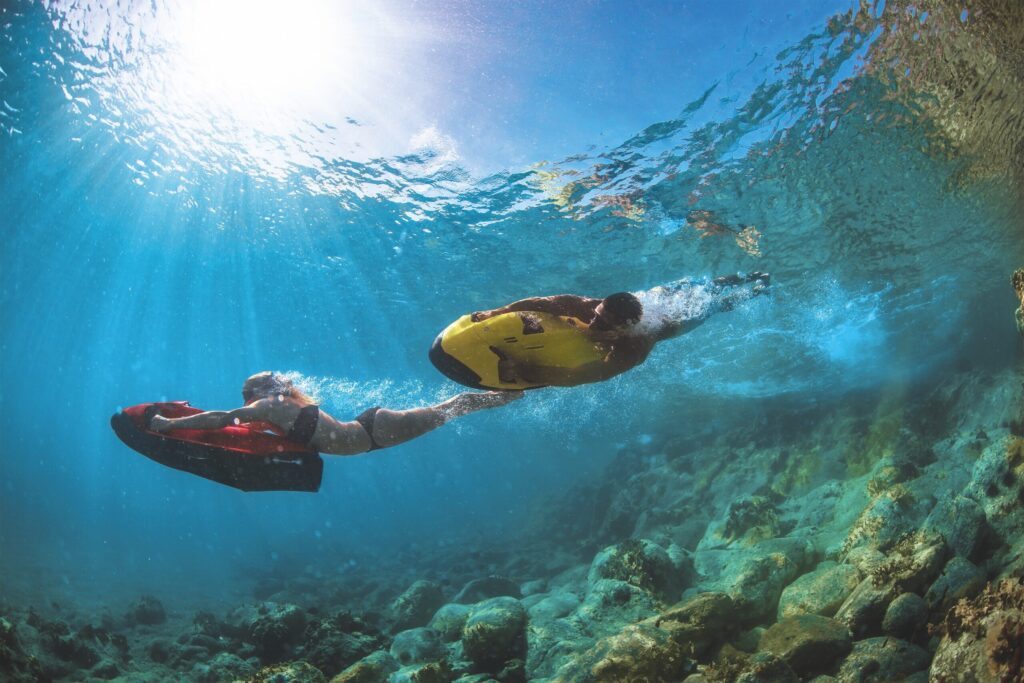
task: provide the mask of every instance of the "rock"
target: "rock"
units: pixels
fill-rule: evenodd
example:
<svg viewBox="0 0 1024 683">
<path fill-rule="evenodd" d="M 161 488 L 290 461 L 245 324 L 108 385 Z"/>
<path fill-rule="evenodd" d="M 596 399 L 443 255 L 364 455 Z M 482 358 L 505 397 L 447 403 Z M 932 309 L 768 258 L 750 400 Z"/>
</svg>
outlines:
<svg viewBox="0 0 1024 683">
<path fill-rule="evenodd" d="M 940 534 L 954 554 L 968 558 L 972 557 L 981 539 L 986 523 L 984 511 L 976 501 L 963 495 L 958 495 L 951 499 L 942 499 L 925 521 L 924 529 Z"/>
<path fill-rule="evenodd" d="M 903 593 L 895 598 L 888 607 L 882 620 L 882 630 L 886 635 L 909 641 L 917 640 L 927 634 L 928 604 L 919 595 L 912 593 Z"/>
<path fill-rule="evenodd" d="M 892 585 L 897 593 L 908 592 L 922 594 L 940 573 L 948 555 L 946 545 L 941 537 L 918 534 L 914 534 L 903 539 L 892 547 L 885 561 L 869 573 L 875 586 Z"/>
<path fill-rule="evenodd" d="M 835 619 L 845 625 L 851 632 L 854 638 L 857 639 L 881 633 L 881 622 L 888 606 L 897 594 L 896 589 L 890 585 L 877 586 L 870 577 L 863 580 L 844 602 L 836 612 Z"/>
<path fill-rule="evenodd" d="M 444 596 L 440 585 L 431 581 L 419 580 L 414 583 L 392 603 L 391 608 L 394 620 L 394 631 L 396 632 L 427 625 L 433 615 L 445 602 Z"/>
<path fill-rule="evenodd" d="M 525 582 L 520 586 L 520 591 L 523 596 L 529 596 L 544 592 L 547 588 L 547 581 L 543 579 L 536 580 Z"/>
<path fill-rule="evenodd" d="M 938 614 L 943 614 L 962 598 L 971 599 L 984 588 L 985 582 L 984 572 L 972 563 L 961 557 L 954 557 L 946 565 L 941 574 L 928 589 L 924 598 L 930 608 Z"/>
<path fill-rule="evenodd" d="M 685 577 L 664 548 L 644 539 L 631 539 L 604 549 L 595 556 L 588 574 L 588 583 L 592 585 L 603 579 L 610 579 L 625 582 L 649 592 L 663 600 L 676 600 L 682 590 Z"/>
<path fill-rule="evenodd" d="M 577 659 L 580 653 L 587 651 L 597 642 L 584 627 L 584 621 L 574 618 L 560 618 L 548 622 L 530 623 L 527 633 L 528 645 L 526 666 L 529 680 L 548 678 L 568 663 Z"/>
<path fill-rule="evenodd" d="M 443 658 L 445 654 L 445 650 L 438 633 L 430 629 L 421 627 L 404 631 L 395 636 L 391 644 L 390 653 L 402 666 L 427 662 L 435 662 Z"/>
<path fill-rule="evenodd" d="M 687 654 L 698 659 L 705 655 L 715 645 L 725 641 L 737 632 L 745 622 L 739 607 L 728 594 L 709 592 L 700 594 L 666 610 L 656 617 L 646 622 L 669 633 L 675 642 L 681 645 Z"/>
<path fill-rule="evenodd" d="M 792 670 L 801 677 L 807 677 L 826 672 L 833 669 L 838 660 L 851 651 L 851 635 L 846 626 L 832 619 L 812 614 L 805 614 L 785 618 L 767 629 L 760 641 L 759 649 L 777 656 L 787 663 Z"/>
<path fill-rule="evenodd" d="M 738 604 L 742 604 L 745 615 L 749 621 L 768 620 L 776 614 L 780 597 L 784 587 L 792 582 L 800 574 L 800 566 L 785 553 L 779 552 L 772 552 L 765 555 L 755 556 L 741 563 L 729 580 L 730 585 L 728 592 Z"/>
<path fill-rule="evenodd" d="M 554 592 L 530 607 L 528 611 L 532 623 L 545 622 L 563 617 L 571 613 L 579 606 L 581 601 L 575 594 L 567 592 Z"/>
<path fill-rule="evenodd" d="M 306 625 L 306 616 L 302 609 L 295 605 L 282 603 L 264 603 L 259 610 L 260 615 L 251 624 L 249 631 L 249 639 L 255 644 L 257 653 L 262 661 L 277 661 L 286 657 L 303 632 Z"/>
<path fill-rule="evenodd" d="M 120 675 L 120 670 L 116 663 L 109 659 L 103 659 L 93 667 L 90 673 L 93 677 L 105 680 L 110 680 L 115 678 Z"/>
<path fill-rule="evenodd" d="M 500 670 L 510 659 L 526 659 L 526 645 L 525 632 L 527 620 L 526 611 L 518 601 L 510 597 L 496 597 L 475 605 L 464 626 L 461 639 L 466 657 L 479 667 L 489 670 Z"/>
<path fill-rule="evenodd" d="M 387 679 L 388 683 L 449 683 L 452 679 L 451 673 L 444 662 L 432 662 L 404 667 L 394 673 Z"/>
<path fill-rule="evenodd" d="M 303 660 L 286 663 L 266 666 L 258 670 L 246 683 L 326 683 L 326 679 L 320 671 Z"/>
<path fill-rule="evenodd" d="M 458 604 L 446 604 L 435 613 L 429 623 L 429 628 L 437 632 L 443 642 L 451 642 L 459 639 L 464 625 L 471 610 L 470 606 Z"/>
<path fill-rule="evenodd" d="M 800 614 L 814 614 L 829 617 L 834 616 L 837 610 L 861 581 L 861 572 L 853 565 L 824 562 L 815 570 L 799 577 L 785 588 L 781 594 L 777 615 L 779 619 Z"/>
<path fill-rule="evenodd" d="M 512 597 L 517 599 L 522 597 L 518 585 L 514 582 L 507 578 L 498 576 L 492 576 L 470 581 L 458 592 L 452 602 L 460 604 L 473 604 L 489 598 L 504 596 Z"/>
<path fill-rule="evenodd" d="M 1024 681 L 1024 579 L 1012 578 L 987 586 L 982 593 L 970 600 L 963 600 L 947 613 L 938 630 L 942 635 L 931 666 L 931 674 L 936 681 Z"/>
<path fill-rule="evenodd" d="M 1020 502 L 1024 494 L 1024 438 L 1005 433 L 999 438 L 994 438 L 975 463 L 972 473 L 972 480 L 964 493 L 981 504 L 989 525 L 1000 539 L 1011 545 L 1019 537 L 1020 529 L 1024 528 L 1024 506 Z"/>
<path fill-rule="evenodd" d="M 589 586 L 589 591 L 582 603 L 573 614 L 574 618 L 581 620 L 597 639 L 618 633 L 624 623 L 635 623 L 658 613 L 659 603 L 650 592 L 623 581 L 608 579 L 602 579 Z"/>
<path fill-rule="evenodd" d="M 736 683 L 799 683 L 800 679 L 794 671 L 780 658 L 769 653 L 762 652 L 755 655 L 748 661 L 743 670 L 736 679 Z"/>
<path fill-rule="evenodd" d="M 17 629 L 13 623 L 4 617 L 0 617 L 0 672 L 14 683 L 26 683 L 46 680 L 40 664 L 36 657 L 29 655 L 18 635 Z"/>
<path fill-rule="evenodd" d="M 361 619 L 346 612 L 340 612 L 330 617 L 319 620 L 307 627 L 303 635 L 303 658 L 327 676 L 332 676 L 378 649 L 382 643 L 383 637 Z"/>
<path fill-rule="evenodd" d="M 380 650 L 369 655 L 347 668 L 335 677 L 331 679 L 330 683 L 379 683 L 387 679 L 389 675 L 399 669 L 399 663 L 387 652 Z"/>
<path fill-rule="evenodd" d="M 690 661 L 680 645 L 665 631 L 648 624 L 634 624 L 625 627 L 617 634 L 603 638 L 591 649 L 562 668 L 554 679 L 560 683 L 616 683 L 622 681 L 645 681 L 649 683 L 673 683 L 682 679 L 690 667 Z"/>
<path fill-rule="evenodd" d="M 126 616 L 127 621 L 133 624 L 154 625 L 163 624 L 166 620 L 166 614 L 162 603 L 156 598 L 152 596 L 146 595 L 140 598 L 136 603 L 131 606 Z"/>
<path fill-rule="evenodd" d="M 248 678 L 254 675 L 256 668 L 251 662 L 242 659 L 234 654 L 221 652 L 207 663 L 198 663 L 193 666 L 192 672 L 192 678 L 199 683 L 219 683 L 223 681 L 231 681 Z"/>
<path fill-rule="evenodd" d="M 164 663 L 169 659 L 170 653 L 170 642 L 165 639 L 159 638 L 150 642 L 146 652 L 152 661 L 159 663 Z"/>
<path fill-rule="evenodd" d="M 873 637 L 853 643 L 852 652 L 843 662 L 839 669 L 837 677 L 840 681 L 856 681 L 860 683 L 885 683 L 902 680 L 911 675 L 928 669 L 930 657 L 925 649 L 899 639 L 887 637 Z M 955 678 L 950 680 L 963 680 Z"/>
<path fill-rule="evenodd" d="M 775 506 L 770 499 L 764 496 L 754 495 L 735 500 L 730 504 L 725 522 L 717 533 L 723 539 L 729 542 L 736 541 L 746 544 L 751 545 L 768 538 L 773 538 L 781 534 L 781 526 Z"/>
</svg>

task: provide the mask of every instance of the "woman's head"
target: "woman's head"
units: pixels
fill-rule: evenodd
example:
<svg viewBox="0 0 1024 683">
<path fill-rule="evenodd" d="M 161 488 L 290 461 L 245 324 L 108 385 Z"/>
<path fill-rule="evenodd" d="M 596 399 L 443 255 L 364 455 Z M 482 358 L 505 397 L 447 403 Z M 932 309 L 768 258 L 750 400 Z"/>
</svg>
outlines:
<svg viewBox="0 0 1024 683">
<path fill-rule="evenodd" d="M 315 404 L 314 400 L 296 388 L 291 380 L 279 373 L 268 371 L 264 371 L 250 376 L 243 385 L 242 392 L 243 399 L 247 405 L 254 401 L 266 398 L 286 398 L 294 400 L 304 405 Z"/>
</svg>

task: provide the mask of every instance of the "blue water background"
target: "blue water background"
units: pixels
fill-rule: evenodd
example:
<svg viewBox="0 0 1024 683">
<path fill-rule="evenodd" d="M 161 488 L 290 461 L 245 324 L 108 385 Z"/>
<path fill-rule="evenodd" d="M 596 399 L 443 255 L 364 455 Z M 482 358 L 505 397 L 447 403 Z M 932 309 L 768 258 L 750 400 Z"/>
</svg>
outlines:
<svg viewBox="0 0 1024 683">
<path fill-rule="evenodd" d="M 346 564 L 392 561 L 415 575 L 419 551 L 447 547 L 463 553 L 510 538 L 549 502 L 596 474 L 621 449 L 724 432 L 753 415 L 927 382 L 954 366 L 1009 363 L 1016 353 L 1008 273 L 1024 259 L 1016 200 L 999 177 L 960 184 L 964 161 L 923 153 L 926 126 L 876 127 L 870 120 L 887 106 L 857 67 L 875 35 L 830 34 L 827 21 L 851 3 L 737 3 L 719 5 L 530 3 L 387 6 L 396 14 L 422 12 L 445 31 L 422 104 L 430 117 L 418 123 L 445 133 L 402 153 L 367 158 L 317 155 L 336 121 L 296 121 L 291 135 L 267 134 L 254 148 L 277 147 L 286 161 L 276 166 L 238 143 L 228 121 L 196 110 L 177 113 L 204 122 L 188 135 L 154 110 L 132 110 L 130 93 L 103 88 L 104 77 L 134 65 L 91 55 L 62 8 L 18 3 L 3 13 L 1 169 L 0 346 L 0 570 L 8 592 L 110 604 L 146 592 L 204 604 L 247 585 L 239 579 L 259 569 L 343 571 Z M 440 400 L 460 390 L 431 367 L 425 354 L 436 333 L 460 314 L 532 295 L 571 292 L 599 296 L 682 278 L 754 270 L 773 272 L 775 295 L 715 318 L 692 334 L 660 345 L 644 366 L 602 385 L 538 392 L 507 408 L 465 418 L 403 447 L 355 458 L 328 458 L 320 494 L 244 494 L 161 467 L 125 448 L 110 431 L 107 419 L 120 407 L 156 400 L 186 400 L 209 410 L 238 406 L 243 378 L 264 368 L 294 372 L 340 418 L 378 404 L 401 409 Z M 760 256 L 740 247 L 731 233 L 703 238 L 685 222 L 692 209 L 710 211 L 725 224 L 758 228 Z M 375 118 L 355 115 L 367 136 L 387 125 L 388 101 L 382 93 Z M 644 205 L 642 213 L 600 198 L 619 194 Z M 590 174 L 598 188 L 564 186 Z M 849 112 L 843 98 L 867 103 Z"/>
</svg>

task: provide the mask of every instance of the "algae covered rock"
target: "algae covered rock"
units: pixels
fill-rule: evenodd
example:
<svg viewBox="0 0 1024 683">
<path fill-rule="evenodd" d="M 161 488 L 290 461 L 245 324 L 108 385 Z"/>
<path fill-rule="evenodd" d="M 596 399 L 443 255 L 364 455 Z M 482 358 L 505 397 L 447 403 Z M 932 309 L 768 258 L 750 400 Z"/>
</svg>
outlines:
<svg viewBox="0 0 1024 683">
<path fill-rule="evenodd" d="M 488 670 L 501 669 L 506 662 L 513 659 L 526 659 L 526 638 L 525 634 L 527 619 L 526 609 L 515 599 L 510 597 L 496 597 L 477 604 L 473 609 L 463 628 L 461 640 L 465 656 L 476 665 Z"/>
<path fill-rule="evenodd" d="M 588 593 L 579 608 L 573 613 L 573 617 L 581 620 L 596 637 L 602 637 L 618 632 L 622 624 L 637 622 L 657 614 L 660 604 L 650 592 L 623 581 L 608 579 L 601 579 L 590 585 Z"/>
<path fill-rule="evenodd" d="M 700 658 L 714 646 L 732 637 L 746 621 L 740 607 L 728 594 L 709 592 L 700 594 L 682 602 L 664 611 L 658 616 L 646 622 L 665 631 L 692 657 Z"/>
<path fill-rule="evenodd" d="M 953 557 L 946 565 L 940 575 L 928 589 L 924 597 L 930 608 L 942 614 L 949 610 L 955 603 L 964 598 L 972 598 L 980 592 L 985 586 L 985 576 L 982 570 L 969 561 L 961 557 Z"/>
<path fill-rule="evenodd" d="M 330 683 L 376 683 L 386 680 L 390 674 L 400 669 L 399 664 L 388 652 L 381 650 L 369 655 L 352 665 L 331 679 Z"/>
<path fill-rule="evenodd" d="M 755 655 L 747 662 L 743 670 L 736 678 L 736 683 L 799 683 L 801 679 L 784 660 L 770 653 L 763 652 Z"/>
<path fill-rule="evenodd" d="M 36 658 L 25 651 L 14 624 L 4 617 L 0 617 L 0 674 L 14 683 L 44 680 L 42 668 Z"/>
<path fill-rule="evenodd" d="M 775 655 L 787 663 L 791 669 L 801 677 L 808 677 L 831 670 L 839 659 L 849 653 L 851 648 L 851 635 L 848 629 L 841 623 L 829 618 L 811 614 L 806 614 L 785 618 L 768 628 L 761 639 L 759 649 Z"/>
<path fill-rule="evenodd" d="M 322 672 L 306 662 L 302 661 L 293 661 L 264 667 L 258 670 L 251 678 L 247 679 L 246 683 L 327 683 L 326 679 Z"/>
<path fill-rule="evenodd" d="M 835 619 L 845 625 L 851 632 L 854 638 L 863 638 L 881 633 L 881 623 L 889 604 L 899 592 L 891 584 L 877 585 L 872 578 L 866 578 L 854 590 L 836 613 Z"/>
<path fill-rule="evenodd" d="M 929 611 L 928 605 L 923 598 L 913 593 L 903 593 L 895 598 L 888 607 L 882 621 L 882 630 L 887 635 L 905 640 L 912 641 L 916 640 L 927 633 L 926 627 Z"/>
<path fill-rule="evenodd" d="M 347 612 L 340 612 L 332 616 L 316 621 L 307 627 L 302 638 L 304 659 L 318 668 L 327 676 L 332 676 L 351 664 L 370 654 L 380 647 L 382 640 L 381 635 L 359 618 Z"/>
<path fill-rule="evenodd" d="M 391 643 L 390 654 L 403 666 L 411 664 L 436 661 L 444 657 L 445 649 L 438 633 L 430 629 L 421 627 L 404 631 L 396 635 Z"/>
<path fill-rule="evenodd" d="M 558 683 L 616 683 L 622 681 L 646 681 L 650 683 L 671 683 L 681 680 L 690 668 L 690 661 L 682 647 L 665 631 L 650 624 L 629 625 L 616 634 L 600 640 L 588 651 L 563 667 L 553 679 Z"/>
<path fill-rule="evenodd" d="M 592 585 L 603 579 L 622 581 L 647 591 L 664 600 L 677 599 L 683 587 L 685 573 L 675 564 L 667 551 L 659 545 L 644 539 L 631 539 L 604 549 L 595 556 L 588 574 L 588 582 Z"/>
<path fill-rule="evenodd" d="M 823 562 L 818 568 L 799 577 L 785 588 L 781 594 L 777 615 L 781 618 L 803 614 L 815 614 L 831 618 L 860 582 L 862 573 L 854 565 Z"/>
<path fill-rule="evenodd" d="M 563 617 L 574 611 L 580 604 L 580 598 L 574 594 L 566 591 L 559 591 L 551 593 L 528 608 L 530 619 L 533 623 L 549 621 Z"/>
<path fill-rule="evenodd" d="M 926 670 L 929 664 L 929 654 L 925 649 L 899 639 L 888 637 L 875 637 L 855 642 L 851 652 L 841 665 L 837 675 L 840 681 L 856 681 L 864 683 L 885 683 L 904 680 L 913 674 Z M 962 680 L 954 677 L 948 680 Z"/>
<path fill-rule="evenodd" d="M 392 603 L 391 610 L 394 621 L 394 631 L 396 632 L 427 625 L 433 615 L 445 602 L 444 596 L 440 585 L 431 581 L 419 580 L 414 583 Z"/>
<path fill-rule="evenodd" d="M 947 613 L 939 630 L 943 635 L 931 665 L 931 674 L 935 680 L 979 681 L 1015 681 L 1024 679 L 1024 579 L 1015 578 L 988 585 L 983 592 L 971 600 L 962 600 Z"/>
<path fill-rule="evenodd" d="M 307 620 L 305 612 L 299 607 L 293 604 L 265 603 L 259 607 L 259 615 L 250 625 L 249 638 L 256 646 L 260 659 L 274 661 L 285 657 L 304 631 Z"/>
<path fill-rule="evenodd" d="M 151 595 L 144 595 L 135 603 L 130 607 L 125 619 L 130 623 L 146 625 L 157 625 L 166 622 L 166 613 L 161 601 Z"/>
<path fill-rule="evenodd" d="M 428 627 L 438 633 L 442 641 L 451 642 L 459 639 L 464 625 L 471 611 L 471 606 L 451 603 L 442 606 L 433 616 L 429 623 Z"/>
<path fill-rule="evenodd" d="M 192 678 L 201 683 L 212 683 L 249 678 L 256 672 L 258 664 L 254 665 L 255 659 L 250 661 L 244 660 L 234 654 L 223 652 L 218 654 L 208 662 L 201 662 L 194 665 L 191 672 Z"/>
</svg>

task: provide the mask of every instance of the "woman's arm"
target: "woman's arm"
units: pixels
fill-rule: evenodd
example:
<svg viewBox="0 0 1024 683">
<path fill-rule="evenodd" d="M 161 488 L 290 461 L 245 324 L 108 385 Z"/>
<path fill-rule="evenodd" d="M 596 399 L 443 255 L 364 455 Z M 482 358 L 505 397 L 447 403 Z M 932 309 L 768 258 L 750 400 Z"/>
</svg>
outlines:
<svg viewBox="0 0 1024 683">
<path fill-rule="evenodd" d="M 575 317 L 585 322 L 589 322 L 593 317 L 593 311 L 601 301 L 600 299 L 565 294 L 545 297 L 537 297 L 520 300 L 503 307 L 487 311 L 473 313 L 472 318 L 475 323 L 496 316 L 511 312 L 532 311 Z"/>
<path fill-rule="evenodd" d="M 263 399 L 246 406 L 230 411 L 208 411 L 189 416 L 178 418 L 166 418 L 160 415 L 154 416 L 148 429 L 158 432 L 164 432 L 175 429 L 196 429 L 205 430 L 222 428 L 231 425 L 268 419 L 269 400 Z"/>
</svg>

